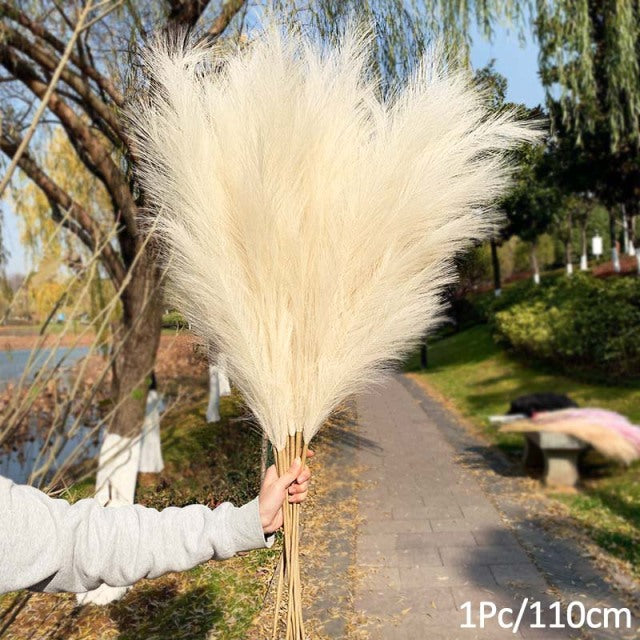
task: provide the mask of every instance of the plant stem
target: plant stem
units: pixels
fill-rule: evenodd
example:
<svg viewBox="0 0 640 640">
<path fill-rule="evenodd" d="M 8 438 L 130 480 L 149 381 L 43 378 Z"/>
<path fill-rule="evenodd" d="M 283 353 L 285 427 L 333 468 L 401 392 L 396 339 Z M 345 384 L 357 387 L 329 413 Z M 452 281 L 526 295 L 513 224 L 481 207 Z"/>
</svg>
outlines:
<svg viewBox="0 0 640 640">
<path fill-rule="evenodd" d="M 285 581 L 287 584 L 286 640 L 304 640 L 305 635 L 303 617 L 301 579 L 299 557 L 299 539 L 300 505 L 289 501 L 288 493 L 283 504 L 284 534 L 284 546 L 276 597 L 275 617 L 272 640 L 276 640 Z M 295 458 L 300 458 L 304 469 L 308 449 L 300 431 L 292 436 L 288 436 L 285 447 L 280 451 L 276 451 L 276 466 L 280 476 L 292 465 Z"/>
</svg>

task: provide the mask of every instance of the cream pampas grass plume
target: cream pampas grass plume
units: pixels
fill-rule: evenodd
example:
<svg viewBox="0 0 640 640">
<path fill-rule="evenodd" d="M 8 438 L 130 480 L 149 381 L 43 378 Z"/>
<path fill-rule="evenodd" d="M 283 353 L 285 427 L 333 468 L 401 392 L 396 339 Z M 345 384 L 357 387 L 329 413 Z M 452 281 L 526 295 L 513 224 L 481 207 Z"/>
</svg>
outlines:
<svg viewBox="0 0 640 640">
<path fill-rule="evenodd" d="M 132 131 L 140 164 L 139 176 L 155 218 L 154 229 L 166 251 L 169 293 L 197 333 L 226 356 L 228 371 L 275 448 L 279 471 L 302 452 L 333 409 L 347 396 L 382 378 L 390 363 L 403 357 L 441 316 L 441 289 L 455 278 L 452 259 L 457 252 L 489 234 L 497 222 L 491 205 L 507 186 L 510 166 L 504 152 L 536 135 L 530 126 L 515 122 L 512 112 L 489 115 L 484 99 L 464 71 L 451 71 L 438 51 L 429 52 L 411 80 L 386 102 L 379 100 L 376 84 L 367 74 L 371 37 L 358 28 L 331 49 L 304 37 L 272 29 L 260 35 L 252 44 L 234 53 L 177 38 L 157 40 L 145 55 L 152 93 L 131 110 Z M 289 605 L 287 637 L 303 638 L 297 559 L 297 509 L 285 504 L 285 555 L 288 565 Z"/>
</svg>

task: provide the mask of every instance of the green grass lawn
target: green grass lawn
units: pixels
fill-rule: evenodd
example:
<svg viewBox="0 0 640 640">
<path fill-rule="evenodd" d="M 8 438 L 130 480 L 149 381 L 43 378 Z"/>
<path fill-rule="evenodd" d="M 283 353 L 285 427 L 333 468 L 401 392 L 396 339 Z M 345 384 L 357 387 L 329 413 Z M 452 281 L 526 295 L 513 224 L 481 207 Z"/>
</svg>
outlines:
<svg viewBox="0 0 640 640">
<path fill-rule="evenodd" d="M 418 357 L 414 356 L 408 363 L 407 368 L 446 398 L 492 442 L 511 454 L 522 447 L 522 437 L 515 434 L 502 434 L 486 420 L 489 415 L 506 413 L 510 400 L 521 394 L 539 391 L 551 391 L 569 394 L 579 405 L 608 408 L 626 415 L 635 423 L 640 423 L 640 383 L 622 386 L 588 383 L 515 358 L 496 345 L 487 325 L 479 325 L 429 344 L 428 365 L 426 372 L 418 372 Z M 629 563 L 636 576 L 640 577 L 640 464 L 636 463 L 627 469 L 614 465 L 599 465 L 585 469 L 585 482 L 577 494 L 555 496 L 567 505 L 572 516 L 578 520 L 596 543 L 615 556 Z"/>
</svg>

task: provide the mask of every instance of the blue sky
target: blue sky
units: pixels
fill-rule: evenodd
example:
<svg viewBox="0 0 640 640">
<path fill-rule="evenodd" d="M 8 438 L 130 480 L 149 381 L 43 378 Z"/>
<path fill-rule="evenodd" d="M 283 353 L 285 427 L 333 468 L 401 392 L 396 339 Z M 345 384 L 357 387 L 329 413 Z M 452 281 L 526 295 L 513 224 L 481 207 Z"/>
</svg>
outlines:
<svg viewBox="0 0 640 640">
<path fill-rule="evenodd" d="M 527 32 L 524 47 L 519 41 L 516 33 L 506 28 L 496 28 L 492 43 L 476 33 L 472 34 L 473 42 L 471 53 L 472 64 L 475 69 L 485 66 L 491 59 L 495 59 L 495 69 L 508 79 L 507 100 L 518 103 L 523 103 L 531 107 L 540 104 L 544 104 L 544 91 L 538 75 L 538 55 L 539 49 L 531 33 Z"/>
<path fill-rule="evenodd" d="M 512 102 L 523 103 L 529 106 L 533 106 L 544 103 L 544 93 L 539 79 L 537 62 L 538 48 L 532 37 L 528 34 L 525 45 L 521 45 L 515 32 L 497 27 L 491 44 L 475 32 L 474 36 L 471 57 L 474 68 L 485 66 L 491 59 L 495 58 L 495 68 L 508 79 L 507 99 Z M 3 209 L 2 231 L 4 242 L 10 253 L 7 273 L 26 273 L 28 266 L 25 252 L 19 241 L 18 221 L 4 201 L 1 205 Z"/>
<path fill-rule="evenodd" d="M 18 221 L 16 217 L 12 212 L 6 202 L 2 200 L 2 237 L 4 245 L 10 254 L 8 259 L 7 270 L 7 274 L 18 273 L 27 273 L 27 262 L 25 252 L 19 241 L 19 236 Z"/>
</svg>

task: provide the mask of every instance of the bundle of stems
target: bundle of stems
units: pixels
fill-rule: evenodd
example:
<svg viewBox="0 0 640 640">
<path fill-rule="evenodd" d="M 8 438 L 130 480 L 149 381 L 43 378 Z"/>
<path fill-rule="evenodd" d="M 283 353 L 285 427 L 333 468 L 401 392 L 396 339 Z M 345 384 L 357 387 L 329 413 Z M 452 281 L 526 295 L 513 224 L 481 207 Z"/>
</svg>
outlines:
<svg viewBox="0 0 640 640">
<path fill-rule="evenodd" d="M 139 162 L 139 177 L 165 254 L 169 302 L 180 308 L 196 332 L 226 358 L 228 371 L 274 448 L 280 473 L 303 451 L 328 416 L 343 399 L 382 379 L 392 361 L 399 362 L 442 316 L 442 289 L 455 279 L 454 254 L 494 232 L 499 218 L 491 203 L 504 192 L 512 168 L 506 151 L 537 136 L 531 126 L 517 122 L 512 111 L 491 114 L 487 101 L 465 71 L 456 71 L 436 49 L 428 53 L 410 81 L 381 100 L 376 80 L 370 76 L 371 34 L 364 28 L 349 28 L 339 45 L 328 47 L 302 36 L 273 28 L 258 35 L 250 45 L 234 52 L 181 37 L 158 39 L 146 53 L 150 92 L 131 108 L 131 132 Z M 304 639 L 298 545 L 299 508 L 285 503 L 285 549 L 277 601 L 287 602 L 287 639 Z"/>
<path fill-rule="evenodd" d="M 284 545 L 280 565 L 275 602 L 275 609 L 272 638 L 277 638 L 283 592 L 288 587 L 288 604 L 286 616 L 286 640 L 293 640 L 305 637 L 303 616 L 302 597 L 302 587 L 300 573 L 299 555 L 300 523 L 300 504 L 285 501 L 283 505 L 284 525 Z M 279 475 L 285 473 L 293 463 L 296 458 L 300 458 L 303 468 L 305 464 L 308 446 L 303 440 L 302 433 L 298 431 L 294 436 L 288 436 L 287 442 L 283 450 L 275 452 L 276 467 Z"/>
</svg>

